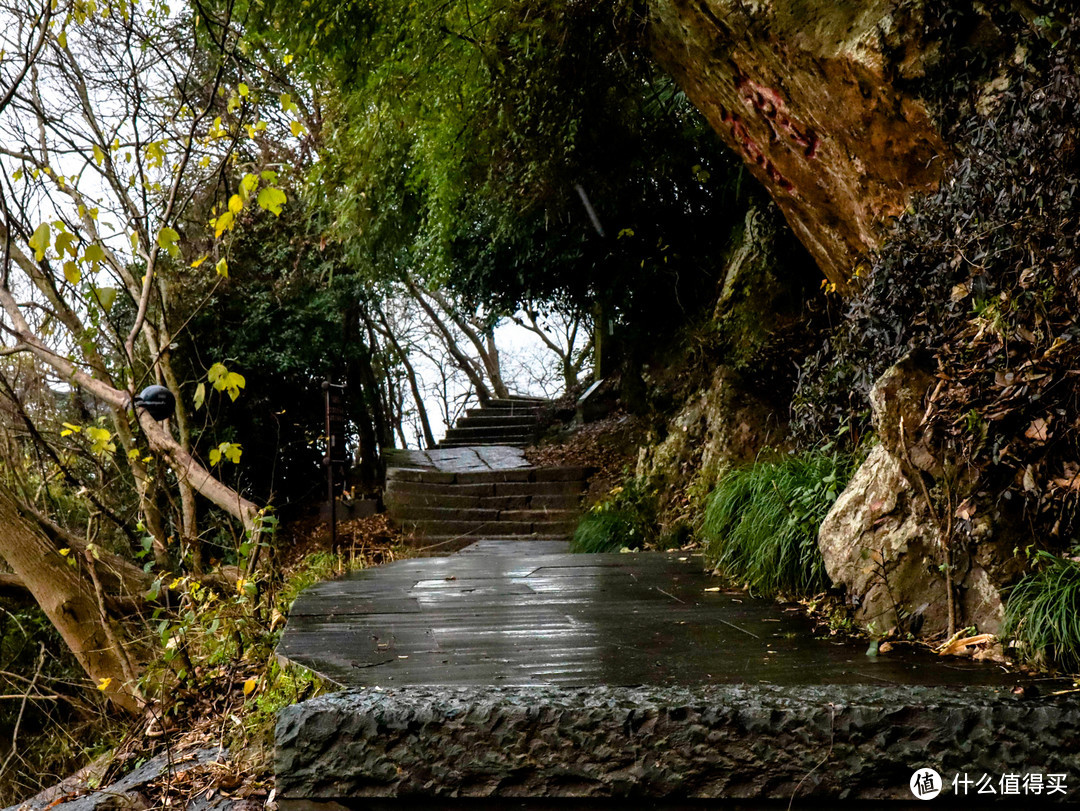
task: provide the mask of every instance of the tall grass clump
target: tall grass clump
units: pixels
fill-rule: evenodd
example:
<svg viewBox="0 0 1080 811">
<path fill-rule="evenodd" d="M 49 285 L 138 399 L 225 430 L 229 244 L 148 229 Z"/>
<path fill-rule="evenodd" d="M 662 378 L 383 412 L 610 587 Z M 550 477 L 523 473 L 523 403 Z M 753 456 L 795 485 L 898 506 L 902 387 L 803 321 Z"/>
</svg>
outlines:
<svg viewBox="0 0 1080 811">
<path fill-rule="evenodd" d="M 1002 637 L 1017 641 L 1021 657 L 1043 664 L 1055 663 L 1067 672 L 1080 672 L 1080 563 L 1073 559 L 1060 557 L 1041 550 L 1034 554 L 1037 570 L 1025 576 L 1013 589 L 1008 599 Z"/>
<path fill-rule="evenodd" d="M 809 595 L 822 591 L 829 583 L 817 541 L 818 528 L 855 468 L 853 456 L 834 451 L 816 450 L 735 469 L 723 476 L 709 496 L 701 528 L 706 560 L 727 575 L 747 584 L 755 591 L 764 595 Z"/>
<path fill-rule="evenodd" d="M 609 493 L 582 516 L 571 540 L 571 551 L 582 553 L 595 553 L 617 551 L 623 548 L 640 549 L 655 540 L 657 535 L 657 514 L 656 499 L 643 482 L 630 476 L 621 484 L 613 488 Z"/>
</svg>

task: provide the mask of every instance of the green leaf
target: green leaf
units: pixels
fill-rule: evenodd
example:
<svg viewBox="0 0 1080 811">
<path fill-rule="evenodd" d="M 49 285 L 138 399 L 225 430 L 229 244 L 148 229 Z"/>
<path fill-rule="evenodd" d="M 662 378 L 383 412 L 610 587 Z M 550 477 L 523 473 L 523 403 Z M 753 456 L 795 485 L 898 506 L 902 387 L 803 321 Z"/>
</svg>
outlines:
<svg viewBox="0 0 1080 811">
<path fill-rule="evenodd" d="M 95 266 L 105 260 L 105 254 L 103 249 L 99 244 L 93 243 L 87 246 L 83 254 L 83 261 L 92 263 Z"/>
<path fill-rule="evenodd" d="M 110 311 L 115 301 L 117 293 L 116 288 L 110 287 L 100 287 L 95 289 L 97 297 L 102 307 L 106 312 Z"/>
<path fill-rule="evenodd" d="M 35 251 L 35 256 L 38 261 L 42 261 L 51 242 L 51 231 L 48 223 L 42 223 L 34 232 L 28 242 L 29 246 Z"/>
<path fill-rule="evenodd" d="M 277 188 L 273 187 L 265 187 L 259 192 L 257 200 L 258 205 L 263 209 L 269 211 L 276 216 L 279 216 L 281 212 L 281 206 L 287 202 L 287 198 L 284 192 Z"/>
<path fill-rule="evenodd" d="M 62 257 L 65 252 L 73 257 L 76 255 L 77 249 L 74 244 L 75 237 L 70 233 L 65 231 L 57 234 L 55 241 L 55 248 L 58 255 Z"/>
<path fill-rule="evenodd" d="M 157 237 L 157 243 L 159 247 L 167 251 L 172 258 L 177 258 L 181 252 L 176 244 L 179 238 L 179 234 L 175 229 L 166 226 L 159 231 Z"/>
</svg>

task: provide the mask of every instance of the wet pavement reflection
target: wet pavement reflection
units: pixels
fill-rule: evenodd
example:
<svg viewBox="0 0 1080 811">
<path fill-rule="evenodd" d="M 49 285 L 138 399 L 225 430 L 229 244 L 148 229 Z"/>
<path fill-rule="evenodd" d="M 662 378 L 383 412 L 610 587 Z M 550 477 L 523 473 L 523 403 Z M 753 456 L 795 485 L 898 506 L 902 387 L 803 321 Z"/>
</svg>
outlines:
<svg viewBox="0 0 1080 811">
<path fill-rule="evenodd" d="M 737 592 L 717 591 L 718 581 L 703 571 L 700 559 L 683 552 L 579 555 L 553 553 L 553 546 L 503 545 L 491 540 L 482 547 L 447 557 L 401 561 L 310 587 L 295 601 L 278 653 L 343 686 L 456 685 L 668 686 L 701 684 L 1011 686 L 1025 680 L 995 664 L 946 659 L 902 646 L 880 656 L 866 656 L 866 645 L 817 637 L 803 613 Z"/>
</svg>

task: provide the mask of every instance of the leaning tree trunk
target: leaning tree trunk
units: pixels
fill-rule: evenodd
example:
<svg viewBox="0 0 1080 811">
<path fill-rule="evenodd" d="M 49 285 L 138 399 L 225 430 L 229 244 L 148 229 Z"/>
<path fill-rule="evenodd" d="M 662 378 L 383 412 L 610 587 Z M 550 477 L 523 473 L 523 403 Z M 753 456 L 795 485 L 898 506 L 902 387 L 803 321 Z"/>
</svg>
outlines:
<svg viewBox="0 0 1080 811">
<path fill-rule="evenodd" d="M 140 702 L 136 674 L 118 634 L 105 617 L 104 608 L 91 578 L 82 568 L 83 564 L 71 566 L 33 521 L 22 514 L 15 499 L 5 488 L 0 488 L 0 553 L 55 627 L 95 685 L 104 685 L 104 693 L 114 705 L 130 713 L 139 712 Z"/>
</svg>

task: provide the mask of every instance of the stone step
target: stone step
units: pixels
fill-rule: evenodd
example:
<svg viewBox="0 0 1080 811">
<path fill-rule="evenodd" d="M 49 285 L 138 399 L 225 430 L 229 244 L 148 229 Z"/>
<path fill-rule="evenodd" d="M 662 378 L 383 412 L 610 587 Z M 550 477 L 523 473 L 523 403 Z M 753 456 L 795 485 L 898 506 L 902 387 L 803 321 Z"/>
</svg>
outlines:
<svg viewBox="0 0 1080 811">
<path fill-rule="evenodd" d="M 488 522 L 566 523 L 577 521 L 579 511 L 575 509 L 558 510 L 524 509 L 502 510 L 476 507 L 458 508 L 431 506 L 398 505 L 390 510 L 391 518 L 400 523 L 433 520 L 437 521 L 448 520 L 455 521 Z"/>
<path fill-rule="evenodd" d="M 565 533 L 554 533 L 538 532 L 523 535 L 519 534 L 481 535 L 421 535 L 413 536 L 412 546 L 419 551 L 420 556 L 446 556 L 478 542 L 487 542 L 498 541 L 510 544 L 521 543 L 523 551 L 531 548 L 529 542 L 541 541 L 567 543 L 572 535 Z"/>
<path fill-rule="evenodd" d="M 506 403 L 500 402 L 494 405 L 485 405 L 479 408 L 471 408 L 466 410 L 466 416 L 503 415 L 515 414 L 536 417 L 543 409 L 543 403 L 524 403 L 516 402 Z"/>
<path fill-rule="evenodd" d="M 388 489 L 383 499 L 390 511 L 412 507 L 474 508 L 500 510 L 529 509 L 558 510 L 578 510 L 581 502 L 581 493 L 577 490 L 563 494 L 551 495 L 538 495 L 528 494 L 495 496 L 493 490 L 480 495 L 459 494 L 444 492 L 432 492 L 426 489 L 412 490 Z M 459 487 L 475 487 L 472 485 L 463 485 Z"/>
<path fill-rule="evenodd" d="M 591 469 L 581 466 L 560 466 L 562 467 L 521 468 L 501 470 L 458 472 L 440 471 L 418 468 L 392 468 L 387 471 L 387 483 L 389 488 L 393 484 L 408 482 L 431 484 L 461 484 L 516 483 L 585 482 Z"/>
<path fill-rule="evenodd" d="M 451 428 L 446 430 L 446 440 L 497 440 L 502 437 L 517 439 L 530 440 L 536 433 L 535 429 L 526 425 L 507 425 L 507 427 L 499 427 L 499 425 L 478 425 L 474 428 Z"/>
<path fill-rule="evenodd" d="M 536 533 L 543 533 L 564 538 L 571 535 L 577 526 L 577 520 L 567 521 L 508 521 L 502 520 L 480 521 L 430 519 L 423 520 L 405 520 L 400 522 L 403 529 L 425 537 L 436 536 L 456 536 L 469 535 L 475 537 L 501 537 L 509 535 L 528 535 Z"/>
<path fill-rule="evenodd" d="M 437 444 L 437 448 L 441 449 L 454 448 L 462 448 L 484 446 L 502 446 L 519 448 L 523 448 L 532 444 L 535 441 L 531 438 L 516 439 L 510 440 L 503 438 L 499 438 L 487 440 L 478 440 L 458 439 L 444 440 Z"/>
<path fill-rule="evenodd" d="M 452 482 L 442 483 L 402 480 L 388 481 L 384 498 L 395 498 L 399 495 L 411 496 L 421 494 L 428 498 L 434 499 L 444 496 L 477 498 L 513 496 L 536 497 L 563 497 L 568 496 L 579 497 L 584 489 L 584 482 L 580 480 L 571 480 L 551 482 L 488 482 L 456 484 Z"/>
<path fill-rule="evenodd" d="M 455 424 L 454 428 L 460 429 L 469 428 L 521 428 L 531 430 L 538 424 L 535 417 L 530 415 L 506 414 L 495 414 L 482 412 L 475 416 L 463 416 Z"/>
</svg>

